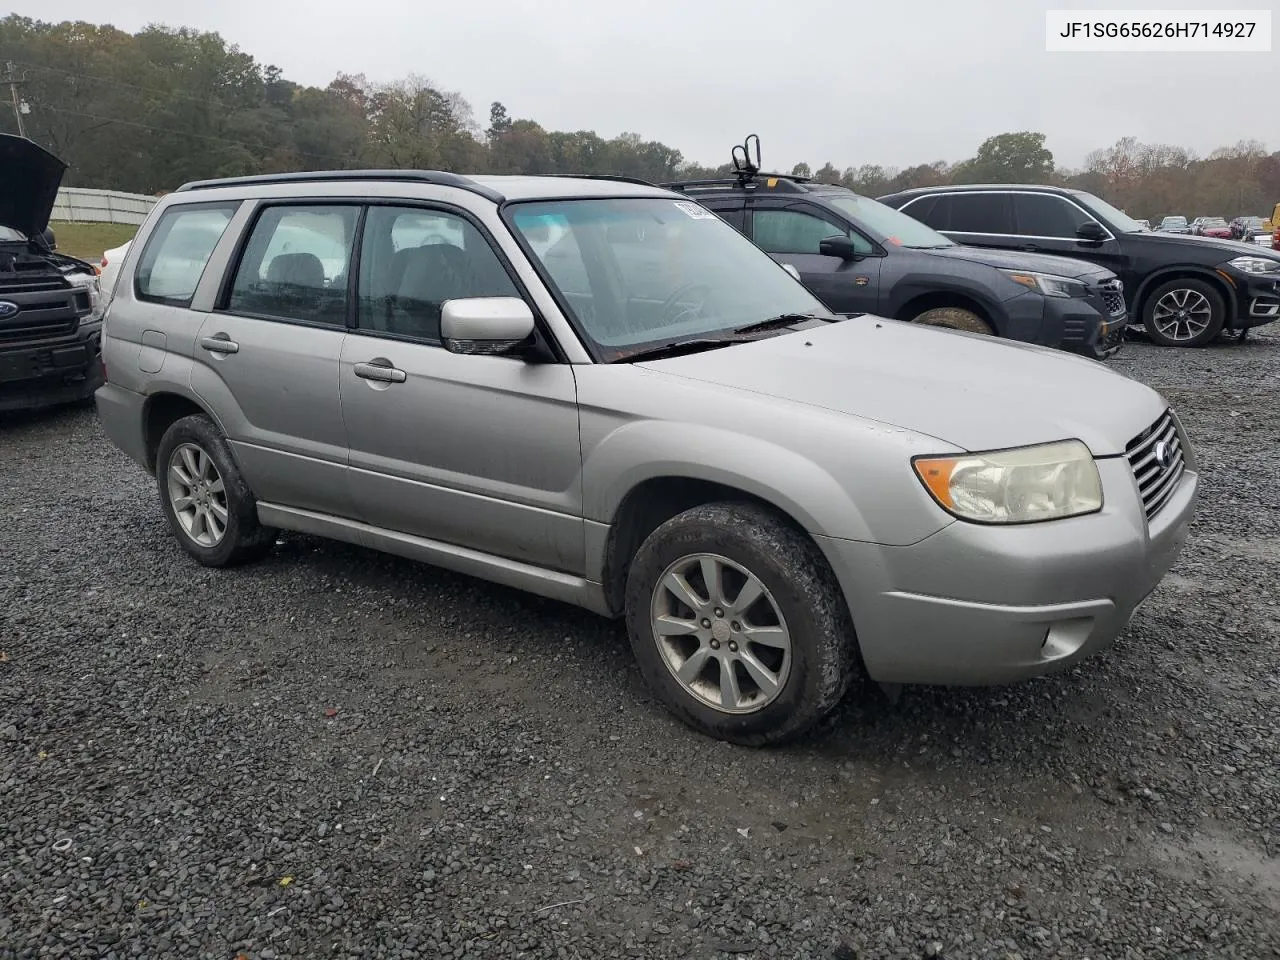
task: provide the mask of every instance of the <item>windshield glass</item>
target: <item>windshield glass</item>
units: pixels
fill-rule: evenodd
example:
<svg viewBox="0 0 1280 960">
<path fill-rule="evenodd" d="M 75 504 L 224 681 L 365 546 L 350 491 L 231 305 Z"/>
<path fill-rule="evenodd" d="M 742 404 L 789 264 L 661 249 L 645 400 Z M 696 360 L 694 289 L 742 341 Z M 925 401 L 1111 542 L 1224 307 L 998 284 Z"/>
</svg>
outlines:
<svg viewBox="0 0 1280 960">
<path fill-rule="evenodd" d="M 579 327 L 605 360 L 617 359 L 651 346 L 689 339 L 728 335 L 735 329 L 783 314 L 813 314 L 827 319 L 834 316 L 798 282 L 741 234 L 698 203 L 663 198 L 622 198 L 528 202 L 512 205 L 510 221 L 537 258 Z"/>
<path fill-rule="evenodd" d="M 25 241 L 24 235 L 18 231 L 8 227 L 0 226 L 0 242 Z"/>
<path fill-rule="evenodd" d="M 1101 218 L 1109 223 L 1113 230 L 1123 233 L 1145 232 L 1149 229 L 1136 219 L 1130 217 L 1122 211 L 1094 195 L 1085 193 L 1074 195 L 1076 199 Z M 1185 218 L 1166 218 L 1161 225 L 1170 225 L 1176 220 L 1180 220 L 1185 224 Z"/>
<path fill-rule="evenodd" d="M 850 216 L 857 225 L 880 241 L 892 245 L 918 249 L 929 249 L 956 246 L 951 240 L 931 228 L 898 210 L 871 199 L 850 193 L 846 194 L 827 194 L 823 197 L 835 207 Z"/>
</svg>

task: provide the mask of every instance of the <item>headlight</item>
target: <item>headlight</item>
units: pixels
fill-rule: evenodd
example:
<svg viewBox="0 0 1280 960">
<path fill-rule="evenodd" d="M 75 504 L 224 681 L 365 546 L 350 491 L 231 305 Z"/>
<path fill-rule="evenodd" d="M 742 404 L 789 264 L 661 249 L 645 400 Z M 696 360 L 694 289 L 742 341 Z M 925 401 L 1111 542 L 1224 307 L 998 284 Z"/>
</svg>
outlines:
<svg viewBox="0 0 1280 960">
<path fill-rule="evenodd" d="M 1073 298 L 1087 296 L 1087 288 L 1084 283 L 1067 277 L 1022 271 L 1001 270 L 1009 277 L 1017 283 L 1040 292 L 1046 296 Z"/>
<path fill-rule="evenodd" d="M 1262 274 L 1276 272 L 1280 272 L 1280 261 L 1254 256 L 1242 256 L 1229 261 L 1228 265 L 1242 272 L 1252 274 Z"/>
<path fill-rule="evenodd" d="M 93 320 L 101 317 L 102 305 L 100 282 L 99 277 L 81 273 L 69 275 L 68 280 L 72 286 L 86 289 L 90 303 L 90 316 Z"/>
<path fill-rule="evenodd" d="M 913 468 L 928 491 L 945 510 L 962 519 L 988 524 L 1011 524 L 1053 520 L 1096 512 L 1102 508 L 1103 498 L 1099 472 L 1089 449 L 1077 440 L 993 452 L 913 459 Z"/>
</svg>

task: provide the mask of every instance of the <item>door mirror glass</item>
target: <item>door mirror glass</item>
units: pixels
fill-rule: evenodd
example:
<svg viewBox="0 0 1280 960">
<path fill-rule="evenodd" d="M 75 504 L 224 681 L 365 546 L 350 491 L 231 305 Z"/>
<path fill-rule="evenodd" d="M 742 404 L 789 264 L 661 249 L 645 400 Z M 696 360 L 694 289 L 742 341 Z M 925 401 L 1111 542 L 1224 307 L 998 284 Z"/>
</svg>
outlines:
<svg viewBox="0 0 1280 960">
<path fill-rule="evenodd" d="M 782 264 L 783 269 L 797 281 L 801 280 L 800 274 L 797 268 L 791 264 Z"/>
<path fill-rule="evenodd" d="M 846 236 L 832 236 L 821 240 L 819 246 L 820 255 L 835 257 L 848 261 L 857 259 L 860 255 L 851 239 Z"/>
<path fill-rule="evenodd" d="M 535 322 L 531 309 L 523 299 L 510 297 L 455 298 L 444 302 L 441 313 L 441 336 L 446 349 L 453 353 L 494 355 L 510 353 L 527 344 L 534 332 Z"/>
<path fill-rule="evenodd" d="M 1076 230 L 1077 237 L 1083 240 L 1096 242 L 1103 241 L 1107 238 L 1107 234 L 1105 230 L 1101 225 L 1094 221 L 1089 221 L 1079 225 Z"/>
</svg>

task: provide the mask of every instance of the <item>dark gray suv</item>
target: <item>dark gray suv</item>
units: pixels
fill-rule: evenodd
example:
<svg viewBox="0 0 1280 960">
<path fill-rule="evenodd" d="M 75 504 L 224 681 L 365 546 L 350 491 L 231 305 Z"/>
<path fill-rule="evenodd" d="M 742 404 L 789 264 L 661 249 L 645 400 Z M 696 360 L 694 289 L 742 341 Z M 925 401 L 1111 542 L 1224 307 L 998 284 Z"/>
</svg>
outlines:
<svg viewBox="0 0 1280 960">
<path fill-rule="evenodd" d="M 696 200 L 742 232 L 776 260 L 795 269 L 803 283 L 835 313 L 869 314 L 1023 341 L 1103 359 L 1119 350 L 1128 318 L 1120 280 L 1107 268 L 1066 258 L 987 250 L 958 244 L 897 210 L 846 189 L 779 174 L 761 174 L 748 164 L 733 178 L 664 184 Z"/>
</svg>

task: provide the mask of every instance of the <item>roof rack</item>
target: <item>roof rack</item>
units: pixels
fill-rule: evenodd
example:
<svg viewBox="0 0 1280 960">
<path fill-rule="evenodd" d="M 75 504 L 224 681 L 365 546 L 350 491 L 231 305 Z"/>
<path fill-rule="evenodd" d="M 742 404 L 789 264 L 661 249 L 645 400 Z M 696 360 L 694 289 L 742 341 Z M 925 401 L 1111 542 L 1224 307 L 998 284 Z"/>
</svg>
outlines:
<svg viewBox="0 0 1280 960">
<path fill-rule="evenodd" d="M 801 193 L 808 192 L 802 184 L 812 181 L 810 177 L 761 171 L 760 139 L 758 135 L 752 134 L 745 139 L 743 144 L 734 146 L 731 152 L 732 163 L 735 172 L 733 177 L 682 181 L 660 184 L 664 187 L 681 192 L 691 189 L 758 189 L 763 179 L 767 189 L 787 193 Z"/>
<path fill-rule="evenodd" d="M 279 183 L 318 182 L 338 182 L 354 180 L 394 182 L 418 182 L 458 188 L 480 195 L 498 204 L 505 199 L 501 193 L 462 175 L 444 171 L 422 170 L 334 170 L 330 171 L 310 171 L 257 175 L 189 182 L 179 187 L 175 192 L 180 192 L 234 186 L 269 185 Z"/>
</svg>

